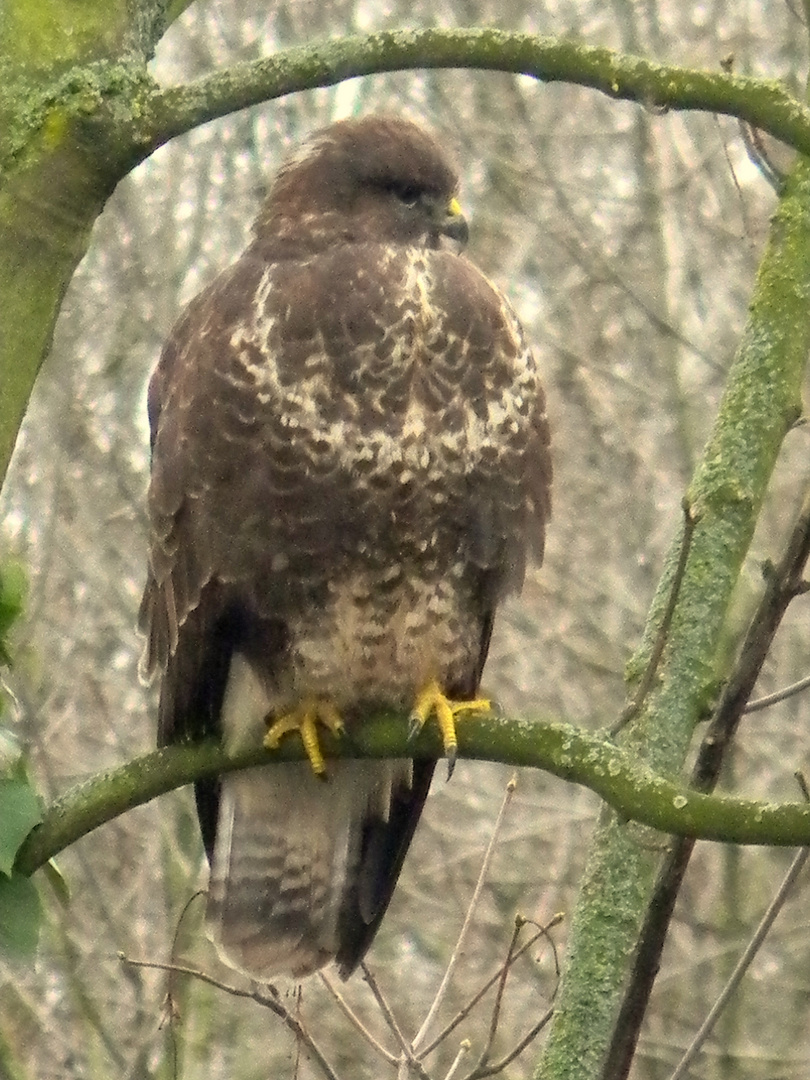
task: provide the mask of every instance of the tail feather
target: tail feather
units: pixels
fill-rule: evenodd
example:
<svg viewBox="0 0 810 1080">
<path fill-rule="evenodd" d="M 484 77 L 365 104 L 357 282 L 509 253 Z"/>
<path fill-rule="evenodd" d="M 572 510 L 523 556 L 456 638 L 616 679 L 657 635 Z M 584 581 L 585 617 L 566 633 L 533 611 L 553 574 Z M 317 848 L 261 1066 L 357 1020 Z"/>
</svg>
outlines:
<svg viewBox="0 0 810 1080">
<path fill-rule="evenodd" d="M 380 916 L 380 905 L 387 903 L 393 883 L 386 880 L 392 868 L 380 859 L 381 839 L 386 833 L 393 799 L 401 800 L 411 781 L 411 761 L 331 761 L 326 782 L 316 777 L 307 763 L 282 764 L 224 776 L 209 894 L 208 917 L 211 936 L 228 963 L 260 979 L 286 974 L 299 978 L 319 969 L 345 949 L 347 935 L 355 937 Z"/>
</svg>

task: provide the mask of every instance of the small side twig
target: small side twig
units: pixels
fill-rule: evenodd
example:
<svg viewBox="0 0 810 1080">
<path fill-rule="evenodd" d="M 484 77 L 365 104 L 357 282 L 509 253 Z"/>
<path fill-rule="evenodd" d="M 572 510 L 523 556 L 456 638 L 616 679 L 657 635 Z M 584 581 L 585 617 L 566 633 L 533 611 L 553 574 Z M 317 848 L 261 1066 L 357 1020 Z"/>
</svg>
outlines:
<svg viewBox="0 0 810 1080">
<path fill-rule="evenodd" d="M 173 933 L 170 957 L 170 963 L 174 964 L 176 961 L 181 929 L 186 918 L 196 900 L 206 895 L 206 890 L 200 889 L 194 892 L 189 898 L 184 905 L 177 920 Z M 167 997 L 173 1004 L 175 996 L 174 990 L 175 980 L 175 973 L 169 970 L 167 984 Z"/>
<path fill-rule="evenodd" d="M 650 657 L 634 698 L 625 708 L 617 721 L 610 730 L 610 735 L 615 735 L 625 727 L 639 712 L 653 684 L 665 647 L 684 576 L 698 518 L 685 498 L 682 505 L 684 516 L 684 528 L 680 551 L 664 613 L 658 628 Z"/>
<path fill-rule="evenodd" d="M 506 790 L 481 867 L 479 874 L 465 918 L 444 976 L 424 1021 L 412 1042 L 412 1051 L 417 1054 L 427 1038 L 427 1034 L 443 1001 L 456 966 L 461 956 L 472 921 L 473 915 L 478 903 L 494 852 L 497 839 L 501 830 L 507 808 L 513 796 L 517 783 L 516 777 L 512 776 L 507 786 Z"/>
<path fill-rule="evenodd" d="M 786 176 L 771 160 L 762 138 L 760 130 L 741 120 L 739 126 L 743 143 L 749 159 L 755 166 L 769 185 L 778 195 L 782 193 L 786 180 Z"/>
<path fill-rule="evenodd" d="M 445 1075 L 444 1080 L 452 1080 L 452 1078 L 457 1072 L 463 1058 L 469 1051 L 471 1045 L 470 1040 L 466 1039 L 461 1042 L 455 1058 L 449 1069 Z"/>
<path fill-rule="evenodd" d="M 797 770 L 794 775 L 803 797 L 806 802 L 810 802 L 810 789 L 803 772 Z"/>
<path fill-rule="evenodd" d="M 540 1032 L 550 1021 L 553 1015 L 553 1008 L 549 1008 L 546 1012 L 518 1043 L 502 1058 L 470 1073 L 464 1080 L 482 1080 L 486 1077 L 495 1075 L 506 1068 L 527 1048 Z"/>
<path fill-rule="evenodd" d="M 749 159 L 761 173 L 768 184 L 780 195 L 784 186 L 785 176 L 771 161 L 763 144 L 761 131 L 743 120 L 738 121 L 742 140 Z M 743 212 L 743 217 L 746 218 L 742 193 L 725 141 L 723 146 L 726 159 Z M 720 60 L 720 67 L 728 74 L 732 74 L 735 58 L 733 52 Z M 749 230 L 745 220 L 747 235 Z"/>
<path fill-rule="evenodd" d="M 714 123 L 719 135 L 727 168 L 732 179 L 736 194 L 742 222 L 744 236 L 751 242 L 751 231 L 745 199 L 729 149 L 724 127 L 719 116 L 714 115 Z M 733 68 L 734 57 L 731 55 L 721 62 L 721 67 L 730 74 Z"/>
<path fill-rule="evenodd" d="M 805 677 L 779 690 L 749 702 L 743 710 L 743 714 L 749 714 L 766 708 L 781 702 L 810 688 L 810 675 Z"/>
<path fill-rule="evenodd" d="M 479 1080 L 500 1073 L 526 1049 L 550 1020 L 553 1014 L 553 1008 L 551 1006 L 530 1030 L 499 1061 L 491 1062 L 488 1059 L 497 1025 L 497 1018 L 494 1014 L 486 1052 L 482 1054 L 477 1065 L 464 1080 Z M 556 947 L 552 939 L 548 937 L 554 958 L 557 983 L 551 996 L 552 1006 L 559 986 L 560 968 Z M 538 934 L 533 937 L 532 941 L 536 940 L 537 936 L 547 936 L 548 927 L 541 927 Z M 508 967 L 508 961 L 504 966 L 504 973 L 499 990 L 499 995 L 505 986 L 505 973 Z M 516 937 L 513 937 L 509 955 L 513 954 Z M 514 959 L 524 950 L 514 952 Z M 556 921 L 560 921 L 561 916 L 555 916 Z M 521 923 L 533 922 L 525 919 Z M 516 921 L 516 931 L 520 929 Z"/>
</svg>

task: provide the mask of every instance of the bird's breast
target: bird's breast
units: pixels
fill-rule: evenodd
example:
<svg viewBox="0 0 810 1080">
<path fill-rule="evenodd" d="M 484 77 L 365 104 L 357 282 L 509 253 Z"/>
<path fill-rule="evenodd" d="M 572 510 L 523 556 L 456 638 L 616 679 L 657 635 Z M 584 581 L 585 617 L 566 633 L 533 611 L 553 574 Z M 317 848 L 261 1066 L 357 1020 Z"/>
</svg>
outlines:
<svg viewBox="0 0 810 1080">
<path fill-rule="evenodd" d="M 448 686 L 468 680 L 477 660 L 480 636 L 467 569 L 461 560 L 440 572 L 428 553 L 421 567 L 391 561 L 385 568 L 361 570 L 327 584 L 327 599 L 321 609 L 304 611 L 290 621 L 289 686 L 283 688 L 287 694 L 326 696 L 342 707 L 361 701 L 381 702 L 396 707 L 410 707 L 417 692 L 433 677 Z"/>
</svg>

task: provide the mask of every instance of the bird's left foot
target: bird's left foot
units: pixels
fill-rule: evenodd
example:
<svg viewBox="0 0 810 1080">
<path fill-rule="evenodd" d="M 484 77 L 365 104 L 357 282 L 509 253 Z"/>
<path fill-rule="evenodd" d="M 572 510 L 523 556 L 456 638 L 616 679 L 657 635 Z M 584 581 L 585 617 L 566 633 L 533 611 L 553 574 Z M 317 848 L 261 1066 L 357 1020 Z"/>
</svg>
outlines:
<svg viewBox="0 0 810 1080">
<path fill-rule="evenodd" d="M 273 721 L 264 737 L 264 746 L 270 749 L 277 749 L 283 736 L 292 731 L 299 731 L 308 758 L 315 774 L 323 779 L 326 774 L 326 764 L 318 741 L 317 726 L 318 722 L 337 736 L 344 732 L 344 723 L 336 707 L 328 700 L 316 698 L 302 700 L 296 707 Z"/>
<path fill-rule="evenodd" d="M 448 760 L 448 780 L 453 773 L 457 756 L 457 742 L 455 718 L 461 713 L 470 712 L 491 712 L 490 700 L 482 699 L 454 702 L 447 698 L 436 681 L 432 679 L 418 694 L 410 716 L 409 738 L 414 738 L 420 731 L 431 714 L 435 714 L 441 732 L 445 754 Z"/>
</svg>

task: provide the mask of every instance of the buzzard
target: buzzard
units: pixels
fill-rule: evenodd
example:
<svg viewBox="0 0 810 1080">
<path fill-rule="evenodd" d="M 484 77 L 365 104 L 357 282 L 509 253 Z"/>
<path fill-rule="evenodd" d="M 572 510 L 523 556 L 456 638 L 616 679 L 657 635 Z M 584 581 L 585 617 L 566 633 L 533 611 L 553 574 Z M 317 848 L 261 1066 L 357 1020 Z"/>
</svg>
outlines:
<svg viewBox="0 0 810 1080">
<path fill-rule="evenodd" d="M 139 615 L 146 638 L 143 671 L 160 678 L 159 745 L 217 735 L 231 748 L 277 742 L 288 731 L 299 730 L 311 760 L 252 769 L 196 784 L 198 816 L 211 871 L 207 917 L 212 937 L 227 962 L 259 979 L 284 973 L 299 979 L 333 960 L 345 978 L 363 957 L 386 910 L 431 781 L 434 762 L 333 760 L 326 771 L 318 743 L 318 725 L 350 731 L 382 708 L 409 711 L 415 727 L 436 716 L 451 763 L 455 752 L 455 715 L 488 706 L 476 697 L 498 602 L 521 587 L 527 556 L 542 557 L 551 479 L 548 427 L 536 361 L 507 298 L 458 251 L 468 235 L 457 197 L 458 176 L 439 142 L 419 127 L 399 117 L 374 116 L 334 124 L 311 137 L 281 168 L 257 218 L 247 251 L 186 307 L 165 345 L 148 390 L 152 456 L 148 577 Z"/>
</svg>

